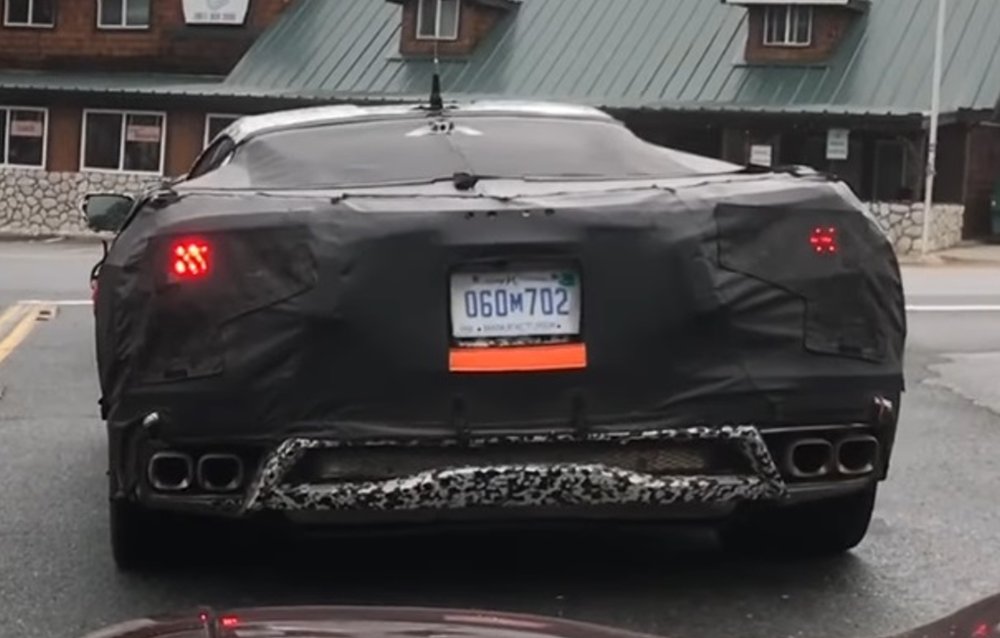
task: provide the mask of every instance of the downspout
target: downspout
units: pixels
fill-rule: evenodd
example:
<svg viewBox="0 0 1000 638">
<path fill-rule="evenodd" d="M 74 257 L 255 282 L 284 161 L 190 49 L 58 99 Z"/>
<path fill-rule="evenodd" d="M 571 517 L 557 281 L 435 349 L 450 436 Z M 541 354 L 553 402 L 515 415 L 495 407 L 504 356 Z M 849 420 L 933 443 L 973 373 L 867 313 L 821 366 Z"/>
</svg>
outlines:
<svg viewBox="0 0 1000 638">
<path fill-rule="evenodd" d="M 927 160 L 922 237 L 921 246 L 921 255 L 925 257 L 928 251 L 930 220 L 932 210 L 936 167 L 940 103 L 942 64 L 942 53 L 944 37 L 944 26 L 946 18 L 946 0 L 938 0 L 938 12 L 934 50 L 934 57 L 932 91 L 932 101 Z"/>
</svg>

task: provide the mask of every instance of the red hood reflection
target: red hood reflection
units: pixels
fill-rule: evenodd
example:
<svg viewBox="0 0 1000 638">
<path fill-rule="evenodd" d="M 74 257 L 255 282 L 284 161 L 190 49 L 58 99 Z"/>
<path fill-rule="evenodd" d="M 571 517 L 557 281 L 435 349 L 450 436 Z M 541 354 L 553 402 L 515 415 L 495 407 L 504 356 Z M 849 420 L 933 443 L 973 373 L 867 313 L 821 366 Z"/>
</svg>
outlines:
<svg viewBox="0 0 1000 638">
<path fill-rule="evenodd" d="M 472 610 L 384 607 L 272 607 L 216 611 L 198 610 L 185 614 L 137 619 L 88 634 L 85 638 L 247 638 L 657 638 L 649 635 L 594 624 L 530 615 Z M 939 620 L 889 638 L 1000 638 L 1000 595 L 996 595 L 959 610 Z"/>
</svg>

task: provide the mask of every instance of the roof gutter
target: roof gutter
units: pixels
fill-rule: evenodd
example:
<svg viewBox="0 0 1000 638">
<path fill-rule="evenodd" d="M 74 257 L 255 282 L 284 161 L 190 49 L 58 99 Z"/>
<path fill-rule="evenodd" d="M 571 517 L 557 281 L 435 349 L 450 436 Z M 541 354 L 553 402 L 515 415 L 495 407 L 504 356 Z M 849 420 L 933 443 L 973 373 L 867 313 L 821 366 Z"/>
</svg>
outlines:
<svg viewBox="0 0 1000 638">
<path fill-rule="evenodd" d="M 777 121 L 783 124 L 816 128 L 842 127 L 860 129 L 920 130 L 922 126 L 922 113 L 839 112 L 831 111 L 826 112 L 750 109 L 741 110 L 691 109 L 664 107 L 630 107 L 608 106 L 602 108 L 620 119 L 631 114 L 670 114 L 675 122 L 690 120 L 727 128 L 738 128 L 746 126 L 771 125 Z"/>
<path fill-rule="evenodd" d="M 325 104 L 330 102 L 297 98 L 284 98 L 269 96 L 249 97 L 238 95 L 202 93 L 153 93 L 137 91 L 116 91 L 85 89 L 70 90 L 69 89 L 35 88 L 2 89 L 9 103 L 38 106 L 39 102 L 56 103 L 71 96 L 85 106 L 99 106 L 107 108 L 146 108 L 150 109 L 193 108 L 224 112 L 254 113 Z"/>
<path fill-rule="evenodd" d="M 943 113 L 939 116 L 939 125 L 962 124 L 978 124 L 989 123 L 998 121 L 998 112 L 1000 109 L 971 109 L 961 108 L 957 110 Z M 928 130 L 929 124 L 930 112 L 923 114 L 923 128 Z"/>
<path fill-rule="evenodd" d="M 960 113 L 955 111 L 950 112 L 943 112 L 938 115 L 938 127 L 953 124 L 963 121 L 963 119 Z M 931 126 L 931 113 L 929 111 L 922 113 L 922 128 L 925 130 L 929 130 Z"/>
</svg>

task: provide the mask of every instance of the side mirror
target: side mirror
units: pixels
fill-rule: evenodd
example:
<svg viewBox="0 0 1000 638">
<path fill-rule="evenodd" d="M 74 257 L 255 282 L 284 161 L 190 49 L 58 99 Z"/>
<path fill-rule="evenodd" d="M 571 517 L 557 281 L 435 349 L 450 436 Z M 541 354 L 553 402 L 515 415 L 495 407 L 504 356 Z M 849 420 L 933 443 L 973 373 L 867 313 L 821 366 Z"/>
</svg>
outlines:
<svg viewBox="0 0 1000 638">
<path fill-rule="evenodd" d="M 117 231 L 125 221 L 135 201 L 132 197 L 120 194 L 102 193 L 93 193 L 85 196 L 82 207 L 89 228 L 96 231 Z"/>
</svg>

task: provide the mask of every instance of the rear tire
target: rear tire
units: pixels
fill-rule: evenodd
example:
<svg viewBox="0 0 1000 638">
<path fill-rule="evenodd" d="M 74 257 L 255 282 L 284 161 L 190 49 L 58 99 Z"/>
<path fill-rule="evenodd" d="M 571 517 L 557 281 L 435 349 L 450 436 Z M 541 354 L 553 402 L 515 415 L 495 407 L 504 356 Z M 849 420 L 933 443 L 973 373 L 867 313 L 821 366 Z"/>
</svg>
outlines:
<svg viewBox="0 0 1000 638">
<path fill-rule="evenodd" d="M 150 510 L 125 499 L 113 499 L 110 503 L 110 536 L 112 555 L 119 571 L 155 571 L 165 569 L 185 568 L 200 562 L 204 563 L 225 559 L 228 551 L 241 547 L 241 535 L 234 534 L 235 530 L 222 521 L 210 516 L 200 516 L 173 511 Z"/>
<path fill-rule="evenodd" d="M 164 541 L 167 535 L 165 523 L 157 512 L 152 512 L 123 499 L 112 499 L 110 503 L 110 537 L 112 554 L 117 567 L 123 571 L 132 571 L 151 568 L 162 564 L 165 552 Z"/>
<path fill-rule="evenodd" d="M 720 531 L 724 547 L 742 552 L 754 552 L 798 556 L 826 556 L 844 553 L 856 547 L 866 536 L 872 515 L 877 489 L 877 483 L 859 492 L 804 504 L 750 512 L 745 518 L 730 522 Z"/>
</svg>

